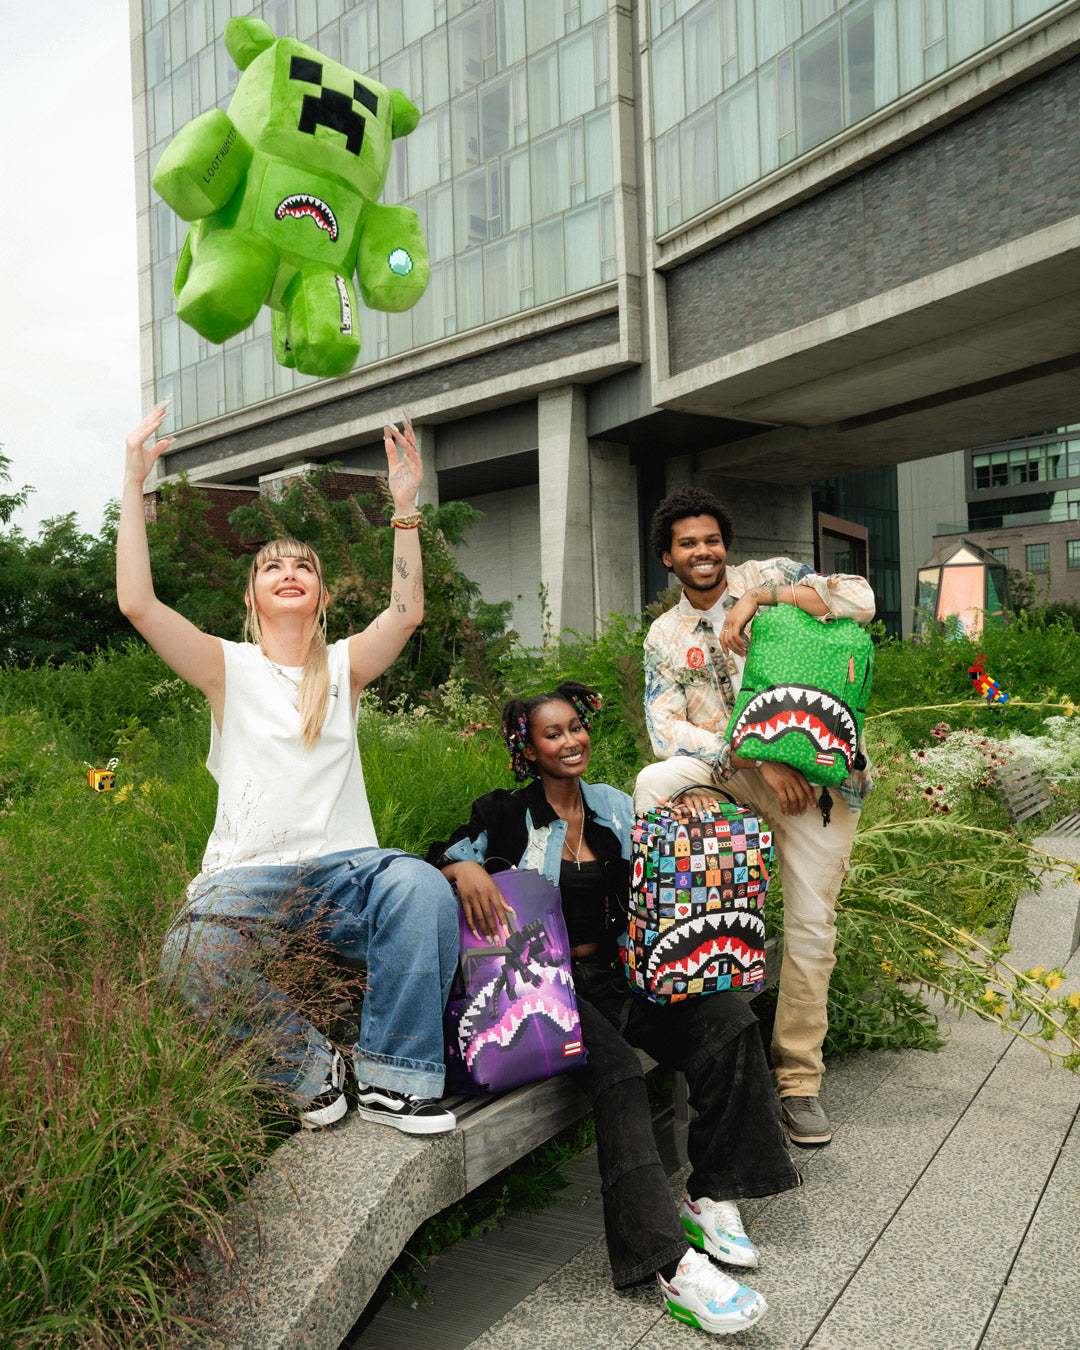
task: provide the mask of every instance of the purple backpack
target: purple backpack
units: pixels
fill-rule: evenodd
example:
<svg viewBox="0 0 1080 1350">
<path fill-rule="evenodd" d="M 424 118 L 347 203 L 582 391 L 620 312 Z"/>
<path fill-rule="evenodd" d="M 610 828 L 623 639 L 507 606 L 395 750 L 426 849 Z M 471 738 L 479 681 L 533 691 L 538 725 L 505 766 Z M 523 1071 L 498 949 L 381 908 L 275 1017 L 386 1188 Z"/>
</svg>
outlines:
<svg viewBox="0 0 1080 1350">
<path fill-rule="evenodd" d="M 446 1061 L 448 1090 L 469 1093 L 498 1092 L 554 1076 L 585 1063 L 586 1057 L 570 970 L 569 947 L 558 888 L 535 870 L 514 869 L 492 874 L 514 914 L 505 943 L 496 946 L 470 932 L 459 910 L 460 956 L 446 1011 Z"/>
</svg>

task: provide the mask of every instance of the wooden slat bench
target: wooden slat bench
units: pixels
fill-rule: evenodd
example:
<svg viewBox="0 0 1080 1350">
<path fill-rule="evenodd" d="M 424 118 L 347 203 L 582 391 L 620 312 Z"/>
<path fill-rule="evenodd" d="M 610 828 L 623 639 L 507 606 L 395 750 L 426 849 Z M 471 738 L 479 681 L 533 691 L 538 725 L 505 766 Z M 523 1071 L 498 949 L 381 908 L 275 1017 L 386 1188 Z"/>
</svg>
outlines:
<svg viewBox="0 0 1080 1350">
<path fill-rule="evenodd" d="M 1017 824 L 1032 817 L 1052 804 L 1052 798 L 1045 780 L 1032 763 L 1023 759 L 1017 759 L 994 772 L 995 782 L 1002 796 L 1010 822 Z M 1080 837 L 1080 812 L 1073 812 L 1041 833 L 1052 836 Z"/>
</svg>

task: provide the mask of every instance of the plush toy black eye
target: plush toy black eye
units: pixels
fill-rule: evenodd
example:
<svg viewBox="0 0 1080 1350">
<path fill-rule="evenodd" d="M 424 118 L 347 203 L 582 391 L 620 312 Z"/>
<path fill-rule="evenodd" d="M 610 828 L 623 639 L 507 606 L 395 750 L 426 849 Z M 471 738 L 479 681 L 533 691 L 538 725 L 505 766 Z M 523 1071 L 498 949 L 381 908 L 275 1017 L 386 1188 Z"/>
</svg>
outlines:
<svg viewBox="0 0 1080 1350">
<path fill-rule="evenodd" d="M 294 56 L 291 61 L 289 74 L 291 79 L 322 85 L 322 64 L 303 57 Z"/>
<path fill-rule="evenodd" d="M 377 116 L 378 108 L 378 100 L 374 92 L 358 81 L 354 81 L 354 92 L 353 97 L 355 101 L 361 104 L 373 114 Z"/>
</svg>

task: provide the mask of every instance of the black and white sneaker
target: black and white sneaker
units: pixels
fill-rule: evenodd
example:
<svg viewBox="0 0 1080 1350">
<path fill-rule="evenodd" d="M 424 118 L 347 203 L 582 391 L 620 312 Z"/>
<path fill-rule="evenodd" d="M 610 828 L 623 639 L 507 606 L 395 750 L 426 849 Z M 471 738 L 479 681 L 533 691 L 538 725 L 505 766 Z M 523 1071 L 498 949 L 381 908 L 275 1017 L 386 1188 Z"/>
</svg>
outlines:
<svg viewBox="0 0 1080 1350">
<path fill-rule="evenodd" d="M 453 1130 L 456 1126 L 455 1116 L 435 1099 L 421 1098 L 382 1087 L 358 1083 L 358 1114 L 367 1120 L 388 1125 L 408 1134 L 433 1134 Z"/>
<path fill-rule="evenodd" d="M 347 1113 L 348 1105 L 344 1092 L 346 1065 L 342 1055 L 335 1051 L 323 1088 L 301 1113 L 301 1123 L 305 1128 L 314 1129 L 327 1127 L 342 1118 Z"/>
</svg>

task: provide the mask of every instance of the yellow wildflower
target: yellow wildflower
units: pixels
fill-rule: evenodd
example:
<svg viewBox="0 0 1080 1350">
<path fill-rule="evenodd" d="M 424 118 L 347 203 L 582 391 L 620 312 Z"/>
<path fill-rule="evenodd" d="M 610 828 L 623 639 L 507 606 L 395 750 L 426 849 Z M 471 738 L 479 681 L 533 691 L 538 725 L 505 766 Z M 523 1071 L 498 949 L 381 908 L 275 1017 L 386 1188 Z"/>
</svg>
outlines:
<svg viewBox="0 0 1080 1350">
<path fill-rule="evenodd" d="M 1077 710 L 1076 705 L 1070 698 L 1066 697 L 1063 701 L 1063 708 L 1064 716 L 1068 717 L 1075 714 Z"/>
<path fill-rule="evenodd" d="M 1063 981 L 1063 974 L 1058 971 L 1051 971 L 1043 977 L 1043 983 L 1048 990 L 1054 990 L 1058 988 Z"/>
<path fill-rule="evenodd" d="M 131 792 L 131 784 L 125 784 L 118 789 L 117 789 L 114 795 L 114 801 L 124 801 Z"/>
<path fill-rule="evenodd" d="M 1074 1010 L 1080 1011 L 1080 991 L 1075 991 L 1065 999 L 1066 1004 Z"/>
<path fill-rule="evenodd" d="M 981 1001 L 987 1004 L 993 1004 L 997 997 L 997 993 L 992 987 L 988 986 L 984 991 L 981 997 Z"/>
<path fill-rule="evenodd" d="M 1041 966 L 1029 969 L 1025 973 L 1029 979 L 1038 980 L 1043 976 L 1045 968 Z"/>
</svg>

